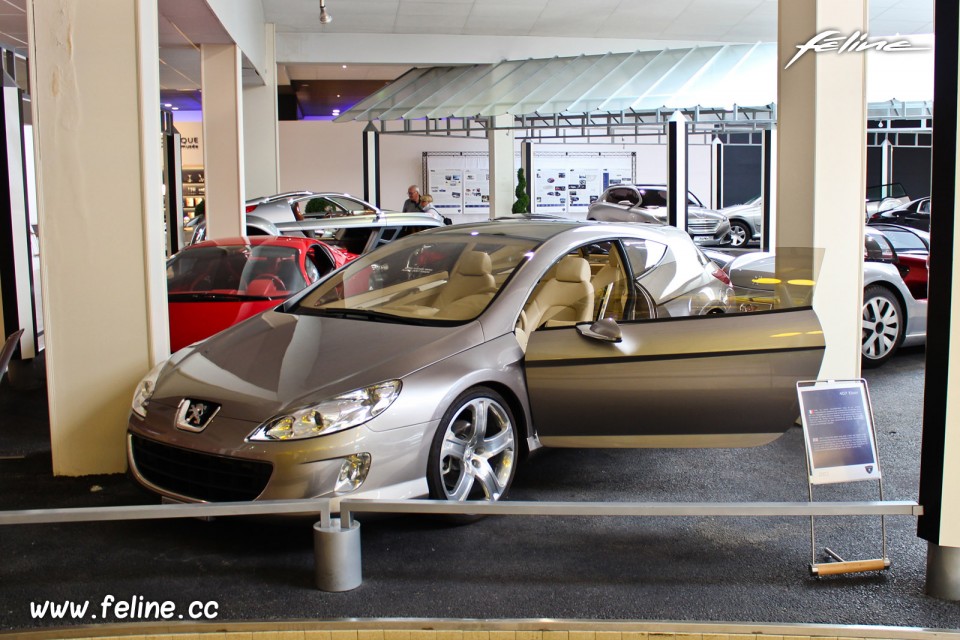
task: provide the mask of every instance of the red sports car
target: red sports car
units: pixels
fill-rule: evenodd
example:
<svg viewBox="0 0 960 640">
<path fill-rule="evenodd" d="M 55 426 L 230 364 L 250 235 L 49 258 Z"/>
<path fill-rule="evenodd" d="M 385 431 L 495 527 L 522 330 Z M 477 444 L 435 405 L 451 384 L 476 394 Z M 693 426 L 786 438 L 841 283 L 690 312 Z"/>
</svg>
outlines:
<svg viewBox="0 0 960 640">
<path fill-rule="evenodd" d="M 294 237 L 252 236 L 212 240 L 189 246 L 172 257 L 167 264 L 167 276 L 171 350 L 176 351 L 279 304 L 284 300 L 316 281 L 322 276 L 354 259 L 356 255 L 312 238 Z"/>
</svg>

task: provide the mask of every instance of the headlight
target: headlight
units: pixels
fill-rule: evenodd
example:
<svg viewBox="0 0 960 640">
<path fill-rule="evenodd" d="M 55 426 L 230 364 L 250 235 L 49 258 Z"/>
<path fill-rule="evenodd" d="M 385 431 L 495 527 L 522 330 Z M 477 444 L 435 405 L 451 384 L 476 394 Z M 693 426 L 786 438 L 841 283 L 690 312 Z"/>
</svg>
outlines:
<svg viewBox="0 0 960 640">
<path fill-rule="evenodd" d="M 344 430 L 367 422 L 387 409 L 397 397 L 401 388 L 401 382 L 396 379 L 345 393 L 316 404 L 270 420 L 259 427 L 249 436 L 249 440 L 258 441 L 288 440 L 309 438 Z"/>
<path fill-rule="evenodd" d="M 132 405 L 132 411 L 142 418 L 146 416 L 147 407 L 156 387 L 156 382 L 162 370 L 167 363 L 164 361 L 154 367 L 140 382 L 137 387 L 133 396 Z"/>
</svg>

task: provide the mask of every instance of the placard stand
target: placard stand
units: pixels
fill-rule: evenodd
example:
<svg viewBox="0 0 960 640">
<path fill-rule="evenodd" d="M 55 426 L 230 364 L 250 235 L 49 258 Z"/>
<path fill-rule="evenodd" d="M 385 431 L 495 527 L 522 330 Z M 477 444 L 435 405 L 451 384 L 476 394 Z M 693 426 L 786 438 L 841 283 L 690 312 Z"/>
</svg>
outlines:
<svg viewBox="0 0 960 640">
<path fill-rule="evenodd" d="M 814 485 L 867 480 L 877 482 L 880 502 L 885 498 L 874 429 L 874 419 L 866 380 L 836 380 L 802 381 L 797 383 L 807 462 L 809 500 L 814 503 Z M 816 531 L 814 517 L 810 517 L 811 549 L 811 563 L 809 567 L 812 575 L 818 576 L 888 570 L 892 564 L 887 557 L 885 521 L 881 514 L 881 558 L 848 562 L 830 548 L 823 548 L 828 562 L 817 563 Z"/>
</svg>

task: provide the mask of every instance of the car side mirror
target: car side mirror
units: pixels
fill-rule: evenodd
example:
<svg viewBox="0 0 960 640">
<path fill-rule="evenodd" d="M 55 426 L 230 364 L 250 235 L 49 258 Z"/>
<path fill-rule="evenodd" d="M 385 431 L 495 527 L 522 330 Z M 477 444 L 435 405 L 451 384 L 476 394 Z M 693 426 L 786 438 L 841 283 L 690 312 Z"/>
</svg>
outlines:
<svg viewBox="0 0 960 640">
<path fill-rule="evenodd" d="M 576 326 L 578 333 L 583 337 L 604 342 L 617 343 L 622 342 L 622 335 L 620 327 L 614 319 L 610 318 L 602 318 L 588 326 L 584 323 Z"/>
</svg>

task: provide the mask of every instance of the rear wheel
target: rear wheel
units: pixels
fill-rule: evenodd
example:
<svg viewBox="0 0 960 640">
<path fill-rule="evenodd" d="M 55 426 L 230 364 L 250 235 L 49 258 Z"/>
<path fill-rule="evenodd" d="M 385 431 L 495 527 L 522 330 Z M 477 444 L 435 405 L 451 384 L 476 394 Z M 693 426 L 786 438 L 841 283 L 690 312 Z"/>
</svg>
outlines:
<svg viewBox="0 0 960 640">
<path fill-rule="evenodd" d="M 740 247 L 745 245 L 752 239 L 752 232 L 747 224 L 741 221 L 735 220 L 730 222 L 730 241 L 732 247 Z"/>
<path fill-rule="evenodd" d="M 496 501 L 506 493 L 513 479 L 518 450 L 516 423 L 508 404 L 499 393 L 485 387 L 478 387 L 464 393 L 455 400 L 445 414 L 435 435 L 430 451 L 427 475 L 431 498 L 453 501 L 477 500 Z"/>
<path fill-rule="evenodd" d="M 862 344 L 862 363 L 864 367 L 871 368 L 880 366 L 892 357 L 904 340 L 906 319 L 900 304 L 895 295 L 882 286 L 872 285 L 864 290 Z"/>
</svg>

